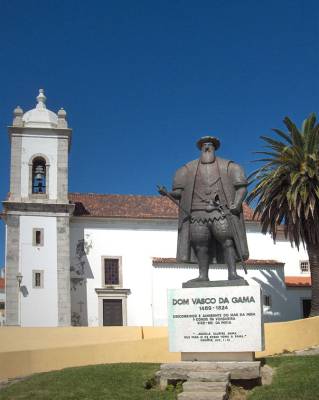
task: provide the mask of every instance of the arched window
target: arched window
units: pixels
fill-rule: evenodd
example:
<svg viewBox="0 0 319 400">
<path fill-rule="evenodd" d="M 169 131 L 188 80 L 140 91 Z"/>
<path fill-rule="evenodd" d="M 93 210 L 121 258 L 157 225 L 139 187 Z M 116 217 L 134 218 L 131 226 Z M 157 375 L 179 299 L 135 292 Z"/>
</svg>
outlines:
<svg viewBox="0 0 319 400">
<path fill-rule="evenodd" d="M 37 157 L 33 160 L 32 165 L 32 193 L 39 194 L 45 194 L 46 192 L 46 161 L 41 157 Z"/>
</svg>

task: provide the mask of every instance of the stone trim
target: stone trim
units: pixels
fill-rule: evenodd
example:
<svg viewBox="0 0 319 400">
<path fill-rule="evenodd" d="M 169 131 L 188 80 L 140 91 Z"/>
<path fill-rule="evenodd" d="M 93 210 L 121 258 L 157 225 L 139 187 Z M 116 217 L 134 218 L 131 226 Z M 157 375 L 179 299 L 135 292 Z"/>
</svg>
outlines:
<svg viewBox="0 0 319 400">
<path fill-rule="evenodd" d="M 57 143 L 57 197 L 58 201 L 68 202 L 68 158 L 69 144 L 67 140 L 68 139 L 60 138 Z"/>
<path fill-rule="evenodd" d="M 103 326 L 103 300 L 106 299 L 115 299 L 122 300 L 122 308 L 123 326 L 127 326 L 127 298 L 130 293 L 131 295 L 131 290 L 129 289 L 116 289 L 100 288 L 96 288 L 95 291 L 97 293 L 98 297 L 98 310 L 99 326 Z"/>
<path fill-rule="evenodd" d="M 22 143 L 22 137 L 11 137 L 11 153 L 10 176 L 10 199 L 15 200 L 21 198 L 21 165 Z"/>
<path fill-rule="evenodd" d="M 69 237 L 69 216 L 65 217 L 57 217 L 57 275 L 58 309 L 58 326 L 71 326 L 71 304 L 70 281 L 70 260 Z"/>
<path fill-rule="evenodd" d="M 7 215 L 6 218 L 6 276 L 5 280 L 6 298 L 6 325 L 20 325 L 19 306 L 21 300 L 19 297 L 19 286 L 16 277 L 19 271 L 20 243 L 20 220 L 19 216 L 11 215 Z"/>
<path fill-rule="evenodd" d="M 33 200 L 36 199 L 44 200 L 48 200 L 49 197 L 47 193 L 29 193 L 29 198 Z"/>
<path fill-rule="evenodd" d="M 131 290 L 130 289 L 120 288 L 122 289 L 110 288 L 95 288 L 95 292 L 99 295 L 97 296 L 104 295 L 114 295 L 112 294 L 121 295 L 126 295 L 126 296 L 131 294 Z"/>
<path fill-rule="evenodd" d="M 71 145 L 72 133 L 72 129 L 68 128 L 41 128 L 41 129 L 33 127 L 25 127 L 9 126 L 8 129 L 8 133 L 10 138 L 15 137 L 28 136 L 33 135 L 40 136 L 38 135 L 45 136 L 55 137 L 62 138 L 67 138 L 69 142 L 69 145 Z M 41 131 L 39 134 L 39 130 Z"/>
<path fill-rule="evenodd" d="M 74 204 L 58 203 L 46 203 L 38 202 L 40 203 L 31 202 L 33 203 L 5 201 L 3 203 L 4 211 L 7 212 L 12 212 L 12 211 L 24 213 L 36 212 L 47 213 L 59 213 L 72 214 L 74 210 Z"/>
</svg>

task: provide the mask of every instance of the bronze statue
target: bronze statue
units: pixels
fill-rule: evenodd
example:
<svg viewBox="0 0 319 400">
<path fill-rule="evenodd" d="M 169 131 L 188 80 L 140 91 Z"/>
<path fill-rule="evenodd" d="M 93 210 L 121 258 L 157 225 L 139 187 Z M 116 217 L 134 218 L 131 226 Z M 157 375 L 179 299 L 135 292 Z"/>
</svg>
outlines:
<svg viewBox="0 0 319 400">
<path fill-rule="evenodd" d="M 247 180 L 241 167 L 232 161 L 226 160 L 215 156 L 215 152 L 220 146 L 219 139 L 209 136 L 204 136 L 197 143 L 197 147 L 202 151 L 199 159 L 191 161 L 176 171 L 172 191 L 168 192 L 165 187 L 159 185 L 158 190 L 161 195 L 166 195 L 179 206 L 178 240 L 177 247 L 177 262 L 190 263 L 199 263 L 199 277 L 183 284 L 183 287 L 209 286 L 208 272 L 210 263 L 226 263 L 228 267 L 228 283 L 245 284 L 245 280 L 237 274 L 236 263 L 240 261 L 244 265 L 244 261 L 248 259 L 248 247 L 244 222 L 242 204 L 247 192 Z"/>
</svg>

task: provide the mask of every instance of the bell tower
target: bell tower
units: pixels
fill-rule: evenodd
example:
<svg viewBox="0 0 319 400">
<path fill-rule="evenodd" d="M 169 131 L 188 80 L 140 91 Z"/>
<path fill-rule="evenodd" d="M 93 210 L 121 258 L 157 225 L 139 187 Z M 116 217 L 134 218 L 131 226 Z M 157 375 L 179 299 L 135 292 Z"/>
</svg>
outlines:
<svg viewBox="0 0 319 400">
<path fill-rule="evenodd" d="M 25 113 L 19 106 L 15 109 L 13 122 L 9 129 L 9 135 L 11 146 L 10 191 L 8 199 L 3 202 L 6 227 L 6 324 L 25 326 L 70 326 L 70 272 L 69 249 L 69 220 L 74 208 L 68 202 L 68 157 L 71 141 L 72 130 L 68 128 L 65 111 L 61 108 L 57 114 L 47 109 L 44 91 L 40 89 L 35 108 Z"/>
</svg>

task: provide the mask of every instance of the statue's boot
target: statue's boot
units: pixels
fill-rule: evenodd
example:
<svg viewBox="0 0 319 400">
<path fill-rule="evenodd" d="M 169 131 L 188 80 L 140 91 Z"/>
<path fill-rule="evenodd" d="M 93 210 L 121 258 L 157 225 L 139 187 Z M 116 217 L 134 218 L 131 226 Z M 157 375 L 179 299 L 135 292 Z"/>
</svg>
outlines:
<svg viewBox="0 0 319 400">
<path fill-rule="evenodd" d="M 208 248 L 204 247 L 197 250 L 197 255 L 199 267 L 199 277 L 194 279 L 189 280 L 188 282 L 198 282 L 203 281 L 201 282 L 209 281 L 208 273 L 209 269 L 209 261 Z"/>
<path fill-rule="evenodd" d="M 236 265 L 236 253 L 232 240 L 228 240 L 224 243 L 225 259 L 226 263 L 228 267 L 228 280 L 232 280 L 245 279 L 237 274 Z"/>
<path fill-rule="evenodd" d="M 236 265 L 230 265 L 232 266 L 228 266 L 228 280 L 236 280 L 240 279 L 243 280 L 244 278 L 237 274 L 236 267 Z"/>
<path fill-rule="evenodd" d="M 208 274 L 208 270 L 204 268 L 199 268 L 199 277 L 190 280 L 187 282 L 204 282 L 209 281 Z"/>
<path fill-rule="evenodd" d="M 206 282 L 210 280 L 207 278 L 206 279 L 199 276 L 199 277 L 192 279 L 188 281 L 187 282 L 187 283 L 192 282 Z"/>
</svg>

